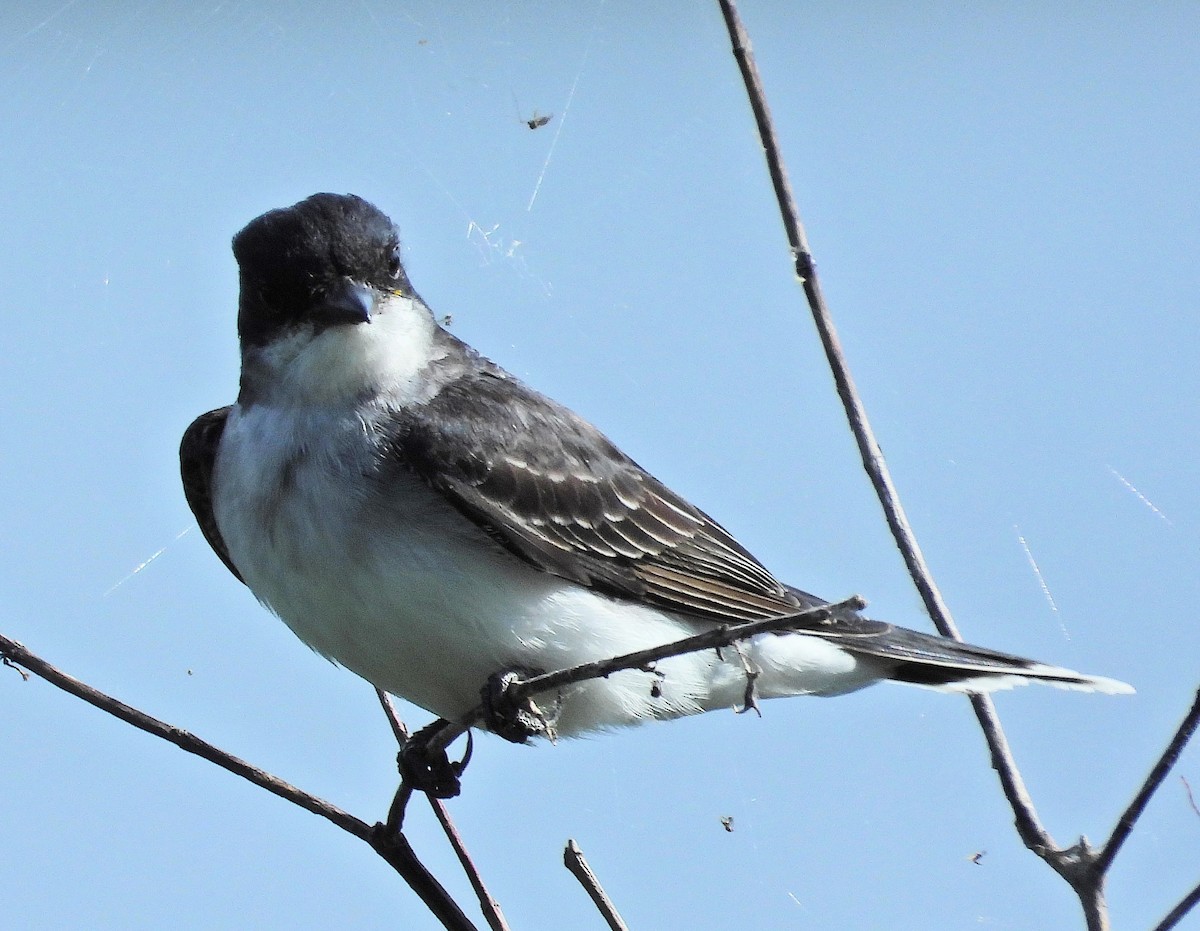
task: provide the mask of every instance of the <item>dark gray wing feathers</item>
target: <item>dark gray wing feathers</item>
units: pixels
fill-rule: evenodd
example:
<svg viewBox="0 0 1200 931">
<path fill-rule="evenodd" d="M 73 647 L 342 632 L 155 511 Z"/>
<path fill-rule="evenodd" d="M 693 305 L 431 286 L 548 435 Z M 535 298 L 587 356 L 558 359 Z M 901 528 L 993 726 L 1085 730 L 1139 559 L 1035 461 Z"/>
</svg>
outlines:
<svg viewBox="0 0 1200 931">
<path fill-rule="evenodd" d="M 186 499 L 206 540 L 231 573 L 240 581 L 244 581 L 229 556 L 213 514 L 211 491 L 212 477 L 217 448 L 231 407 L 227 406 L 201 415 L 186 430 L 180 446 L 181 478 Z"/>
<path fill-rule="evenodd" d="M 429 402 L 394 414 L 390 455 L 396 465 L 411 469 L 510 552 L 542 570 L 612 595 L 717 622 L 738 623 L 824 604 L 823 600 L 778 581 L 716 522 L 660 483 L 577 415 L 481 359 L 476 366 L 463 366 Z M 843 612 L 831 622 L 798 622 L 794 630 L 833 641 L 853 653 L 886 661 L 890 677 L 922 685 L 942 685 L 976 677 L 1024 673 L 1069 683 L 1079 680 L 1074 673 L 1055 671 L 1026 659 Z"/>
<path fill-rule="evenodd" d="M 608 593 L 715 620 L 734 621 L 774 616 L 797 608 L 797 599 L 717 523 L 660 483 L 579 416 L 491 366 L 462 373 L 425 404 L 395 414 L 392 453 L 510 551 L 543 570 Z"/>
</svg>

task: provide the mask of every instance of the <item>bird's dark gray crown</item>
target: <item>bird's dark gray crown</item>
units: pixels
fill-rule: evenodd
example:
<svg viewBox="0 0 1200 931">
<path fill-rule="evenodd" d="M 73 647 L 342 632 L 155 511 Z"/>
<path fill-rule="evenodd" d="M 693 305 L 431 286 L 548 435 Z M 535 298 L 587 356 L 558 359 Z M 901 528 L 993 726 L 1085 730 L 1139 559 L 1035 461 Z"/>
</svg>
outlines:
<svg viewBox="0 0 1200 931">
<path fill-rule="evenodd" d="M 398 231 L 387 215 L 359 196 L 317 193 L 289 207 L 272 210 L 253 220 L 233 238 L 233 251 L 241 272 L 238 329 L 243 345 L 261 345 L 289 327 L 304 322 L 337 282 L 350 279 L 383 291 L 413 293 L 401 263 Z"/>
</svg>

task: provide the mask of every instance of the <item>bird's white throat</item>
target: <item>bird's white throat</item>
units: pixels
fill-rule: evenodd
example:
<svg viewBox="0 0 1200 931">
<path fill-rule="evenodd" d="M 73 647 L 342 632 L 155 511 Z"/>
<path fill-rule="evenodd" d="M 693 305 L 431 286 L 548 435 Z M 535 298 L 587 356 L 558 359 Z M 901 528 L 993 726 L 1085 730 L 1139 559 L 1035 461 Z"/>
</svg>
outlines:
<svg viewBox="0 0 1200 931">
<path fill-rule="evenodd" d="M 390 296 L 380 301 L 369 322 L 334 326 L 318 330 L 306 325 L 282 335 L 264 346 L 243 349 L 243 382 L 249 386 L 254 402 L 277 406 L 303 405 L 334 406 L 351 403 L 368 395 L 385 394 L 401 406 L 423 398 L 420 374 L 439 355 L 434 346 L 435 323 L 428 308 L 417 298 Z"/>
</svg>

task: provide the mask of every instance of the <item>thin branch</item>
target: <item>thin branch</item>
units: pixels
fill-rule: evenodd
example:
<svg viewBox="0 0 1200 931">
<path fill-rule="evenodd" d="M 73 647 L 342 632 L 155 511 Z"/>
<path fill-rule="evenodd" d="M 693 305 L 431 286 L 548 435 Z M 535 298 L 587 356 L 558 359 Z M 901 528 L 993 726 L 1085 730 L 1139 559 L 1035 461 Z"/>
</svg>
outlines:
<svg viewBox="0 0 1200 931">
<path fill-rule="evenodd" d="M 310 794 L 226 752 L 182 729 L 165 723 L 86 684 L 53 666 L 17 642 L 0 635 L 0 654 L 6 662 L 20 666 L 51 684 L 151 735 L 161 738 L 230 772 L 328 821 L 367 843 L 397 871 L 435 916 L 451 931 L 473 931 L 474 926 L 432 874 L 425 868 L 403 835 L 383 837 L 378 826 L 371 826 L 324 800 Z"/>
<path fill-rule="evenodd" d="M 569 839 L 564 852 L 564 865 L 576 878 L 591 898 L 612 931 L 629 931 L 614 905 L 600 884 L 598 879 L 587 862 L 580 848 L 574 839 Z"/>
<path fill-rule="evenodd" d="M 1168 931 L 1177 926 L 1178 922 L 1193 908 L 1200 902 L 1200 884 L 1198 884 L 1164 918 L 1152 931 Z"/>
<path fill-rule="evenodd" d="M 860 596 L 854 596 L 839 603 L 819 606 L 776 617 L 735 625 L 720 625 L 702 633 L 659 646 L 603 660 L 581 664 L 566 669 L 531 677 L 510 687 L 514 698 L 520 699 L 589 679 L 606 677 L 614 672 L 631 669 L 643 669 L 662 659 L 709 649 L 719 649 L 760 634 L 801 626 L 819 625 L 842 612 L 863 610 L 866 603 Z"/>
<path fill-rule="evenodd" d="M 659 660 L 709 649 L 719 649 L 759 634 L 786 629 L 800 625 L 817 626 L 840 612 L 862 610 L 867 603 L 860 597 L 854 596 L 841 602 L 819 606 L 783 615 L 737 625 L 719 625 L 699 634 L 651 648 L 579 665 L 514 682 L 509 687 L 509 698 L 518 702 L 547 691 L 590 679 L 606 677 L 615 672 L 632 669 L 645 670 Z M 428 743 L 431 749 L 442 750 L 468 730 L 485 719 L 483 705 L 474 708 L 455 722 L 450 722 Z"/>
<path fill-rule="evenodd" d="M 14 641 L 0 637 L 0 654 L 7 663 L 17 663 L 69 692 L 139 728 L 167 740 L 329 820 L 368 843 L 398 871 L 447 929 L 469 929 L 474 927 L 418 859 L 400 829 L 400 817 L 407 801 L 403 786 L 393 802 L 386 824 L 370 825 L 230 755 L 184 731 L 161 722 L 55 669 Z M 656 647 L 535 677 L 513 686 L 518 699 L 591 678 L 603 677 L 620 670 L 645 668 L 651 663 L 676 655 L 729 646 L 755 635 L 798 626 L 817 626 L 841 611 L 861 610 L 866 603 L 856 596 L 842 602 L 739 625 L 721 625 L 703 633 Z M 440 800 L 429 799 L 473 887 L 492 931 L 508 931 L 497 901 L 490 895 Z M 398 742 L 408 740 L 408 733 L 386 693 L 376 690 Z M 457 729 L 447 728 L 446 744 L 477 720 L 481 710 L 477 708 Z"/>
<path fill-rule="evenodd" d="M 340 828 L 364 840 L 368 839 L 371 830 L 370 826 L 322 799 L 315 797 L 183 730 L 159 720 L 100 691 L 56 668 L 17 642 L 0 635 L 0 654 L 55 686 L 132 725 L 213 763 L 313 813 L 325 818 Z"/>
<path fill-rule="evenodd" d="M 375 692 L 398 744 L 402 745 L 409 739 L 409 732 L 399 715 L 390 695 L 381 689 L 375 687 Z"/>
<path fill-rule="evenodd" d="M 848 367 L 836 330 L 822 294 L 807 239 L 787 174 L 749 39 L 733 0 L 719 0 L 756 122 L 786 234 L 793 254 L 796 274 L 800 278 L 841 399 L 865 467 L 883 507 L 886 519 L 913 579 L 928 607 L 935 624 L 942 635 L 961 638 L 928 568 L 903 508 Z"/>
<path fill-rule="evenodd" d="M 733 0 L 719 0 L 757 126 L 794 262 L 864 466 L 879 499 L 889 527 L 934 625 L 942 635 L 961 640 L 956 624 L 938 590 L 902 506 L 855 385 L 822 294 L 803 226 L 800 220 L 749 41 Z M 1099 852 L 1090 847 L 1085 838 L 1066 850 L 1058 847 L 1042 824 L 1016 765 L 990 697 L 973 694 L 971 703 L 990 750 L 992 763 L 1014 815 L 1017 831 L 1025 845 L 1067 880 L 1079 897 L 1089 931 L 1102 931 L 1109 926 L 1103 892 L 1106 872 L 1137 819 L 1200 722 L 1200 692 L 1196 703 L 1136 797 L 1119 821 L 1111 839 Z"/>
<path fill-rule="evenodd" d="M 878 496 L 889 527 L 912 578 L 939 633 L 961 641 L 959 631 L 932 577 L 902 505 L 847 364 L 831 315 L 826 306 L 787 174 L 748 37 L 733 0 L 719 0 L 758 128 L 785 230 L 793 253 L 796 273 L 800 278 L 847 417 L 867 473 Z M 1024 786 L 991 700 L 985 695 L 972 696 L 972 706 L 987 740 L 992 762 L 1015 816 L 1017 829 L 1025 844 L 1041 856 L 1058 848 L 1042 824 Z"/>
<path fill-rule="evenodd" d="M 1198 807 L 1189 782 L 1188 782 L 1187 778 L 1181 775 L 1180 779 L 1185 789 L 1188 802 L 1194 813 L 1200 816 L 1200 807 Z"/>
<path fill-rule="evenodd" d="M 1014 824 L 1019 836 L 1026 847 L 1044 859 L 1061 850 L 1041 821 L 1013 755 L 993 704 L 988 696 L 975 694 L 968 696 L 988 746 L 992 768 L 996 771 L 1004 794 L 1014 815 Z"/>
<path fill-rule="evenodd" d="M 7 655 L 0 655 L 0 666 L 11 669 L 17 673 L 26 683 L 30 678 L 30 674 L 11 661 Z"/>
<path fill-rule="evenodd" d="M 492 931 L 510 931 L 498 901 L 490 894 L 459 833 L 443 801 L 430 795 L 426 795 L 430 805 L 469 880 L 478 900 L 482 912 Z M 390 695 L 376 687 L 376 693 L 398 743 L 402 746 L 407 741 L 409 734 L 396 709 Z"/>
<path fill-rule="evenodd" d="M 1198 689 L 1193 703 L 1164 752 L 1151 770 L 1140 790 L 1118 820 L 1110 837 L 1099 853 L 1094 868 L 1101 874 L 1106 872 L 1150 800 L 1179 758 L 1184 748 L 1200 725 L 1200 689 Z"/>
<path fill-rule="evenodd" d="M 475 892 L 482 912 L 492 931 L 510 931 L 498 902 L 489 892 L 465 845 L 442 800 L 427 795 L 430 804 Z"/>
<path fill-rule="evenodd" d="M 401 833 L 388 831 L 384 825 L 376 825 L 369 841 L 373 849 L 400 874 L 447 931 L 477 931 L 476 927 L 421 862 L 405 836 Z M 429 889 L 437 890 L 437 895 L 426 893 Z"/>
</svg>

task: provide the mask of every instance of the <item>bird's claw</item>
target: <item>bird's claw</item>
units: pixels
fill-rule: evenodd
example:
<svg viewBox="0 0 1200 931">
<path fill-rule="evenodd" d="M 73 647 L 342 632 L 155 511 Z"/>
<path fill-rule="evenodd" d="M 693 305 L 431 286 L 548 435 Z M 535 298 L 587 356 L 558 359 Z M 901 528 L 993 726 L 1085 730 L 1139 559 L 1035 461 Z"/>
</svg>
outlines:
<svg viewBox="0 0 1200 931">
<path fill-rule="evenodd" d="M 451 723 L 443 720 L 438 720 L 410 736 L 399 751 L 398 764 L 403 785 L 425 793 L 431 797 L 442 799 L 453 798 L 461 793 L 461 776 L 471 756 L 472 742 L 469 730 L 467 751 L 461 761 L 451 761 L 443 748 L 431 746 L 431 742 Z"/>
<path fill-rule="evenodd" d="M 490 675 L 481 692 L 484 725 L 490 731 L 513 743 L 525 743 L 531 738 L 537 736 L 553 736 L 552 726 L 543 712 L 530 698 L 517 698 L 512 688 L 514 684 L 537 673 L 531 670 L 513 668 Z"/>
</svg>

